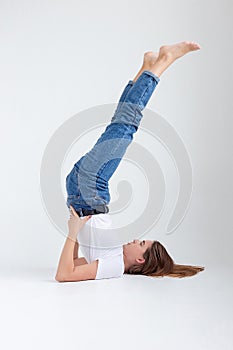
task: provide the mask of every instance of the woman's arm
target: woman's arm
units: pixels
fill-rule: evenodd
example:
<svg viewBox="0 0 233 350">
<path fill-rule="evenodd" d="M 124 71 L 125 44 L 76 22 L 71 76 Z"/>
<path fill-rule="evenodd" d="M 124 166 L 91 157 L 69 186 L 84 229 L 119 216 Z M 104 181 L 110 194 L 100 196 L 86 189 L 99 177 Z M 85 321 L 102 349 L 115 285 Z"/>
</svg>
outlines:
<svg viewBox="0 0 233 350">
<path fill-rule="evenodd" d="M 55 278 L 57 280 L 63 279 L 66 275 L 73 271 L 74 267 L 74 261 L 73 257 L 74 253 L 75 242 L 68 234 L 68 237 L 66 239 L 65 244 L 62 251 L 59 262 L 56 275 Z"/>
<path fill-rule="evenodd" d="M 70 237 L 67 237 L 60 259 L 58 268 L 57 273 L 55 277 L 56 281 L 61 282 L 70 282 L 90 280 L 95 279 L 97 273 L 98 263 L 98 259 L 89 264 L 87 263 L 81 263 L 75 264 L 73 258 L 73 251 L 75 243 Z M 75 260 L 83 259 L 79 258 Z"/>
<path fill-rule="evenodd" d="M 83 265 L 88 264 L 87 260 L 83 257 L 78 258 L 74 259 L 74 264 L 75 266 L 79 266 Z"/>
<path fill-rule="evenodd" d="M 72 207 L 71 206 L 71 211 L 70 218 L 68 222 L 68 224 L 69 232 L 64 245 L 60 258 L 55 278 L 57 281 L 64 280 L 66 276 L 69 276 L 75 270 L 74 257 L 75 251 L 74 253 L 75 247 L 78 246 L 78 242 L 77 245 L 76 245 L 77 235 L 84 225 L 90 218 L 92 216 L 83 217 L 85 218 L 81 219 L 79 217 Z"/>
<path fill-rule="evenodd" d="M 74 250 L 73 259 L 77 259 L 78 257 L 78 255 L 79 245 L 77 241 L 75 243 Z"/>
<path fill-rule="evenodd" d="M 79 244 L 77 240 L 75 243 L 74 252 L 73 256 L 74 266 L 78 266 L 83 265 L 88 263 L 86 259 L 84 257 L 80 257 L 78 256 Z"/>
</svg>

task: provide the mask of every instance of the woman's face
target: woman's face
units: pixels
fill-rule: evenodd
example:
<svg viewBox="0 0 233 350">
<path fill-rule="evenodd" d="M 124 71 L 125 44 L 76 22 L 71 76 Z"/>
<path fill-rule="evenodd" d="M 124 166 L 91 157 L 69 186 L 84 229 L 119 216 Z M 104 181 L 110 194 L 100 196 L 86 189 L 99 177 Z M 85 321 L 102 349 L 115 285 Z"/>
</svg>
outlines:
<svg viewBox="0 0 233 350">
<path fill-rule="evenodd" d="M 151 247 L 154 241 L 150 240 L 140 240 L 136 239 L 124 245 L 124 252 L 125 256 L 133 262 L 137 259 L 143 259 L 138 261 L 139 262 L 144 262 L 141 260 L 144 260 L 143 255 L 147 249 Z"/>
</svg>

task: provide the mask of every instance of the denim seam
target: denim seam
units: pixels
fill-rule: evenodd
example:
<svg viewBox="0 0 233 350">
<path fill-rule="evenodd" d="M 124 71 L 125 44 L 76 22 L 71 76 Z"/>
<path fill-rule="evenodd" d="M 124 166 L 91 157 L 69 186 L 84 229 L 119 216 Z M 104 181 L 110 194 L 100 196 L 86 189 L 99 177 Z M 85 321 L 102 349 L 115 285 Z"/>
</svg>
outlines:
<svg viewBox="0 0 233 350">
<path fill-rule="evenodd" d="M 123 122 L 123 124 L 130 125 L 131 125 L 138 126 L 138 122 L 137 125 L 135 125 L 135 123 L 137 116 L 137 112 L 138 114 L 137 108 L 139 107 L 138 104 L 137 104 L 130 102 L 122 102 L 122 104 L 128 104 L 133 107 L 134 117 L 131 118 L 133 119 L 128 122 L 129 123 Z M 121 108 L 117 111 L 118 112 L 114 114 L 115 120 L 121 113 L 122 105 Z M 114 119 L 111 123 L 115 123 Z M 118 120 L 116 123 L 120 123 L 121 124 Z"/>
<path fill-rule="evenodd" d="M 133 86 L 135 82 L 132 81 L 134 80 L 129 80 L 128 84 L 131 83 L 131 87 L 128 89 L 127 93 L 122 100 L 120 99 L 118 103 L 119 107 L 119 109 L 117 108 L 118 109 L 117 112 L 120 112 L 122 108 L 122 106 L 125 101 L 125 100 L 127 97 Z"/>
<path fill-rule="evenodd" d="M 100 173 L 98 173 L 98 177 L 101 177 L 101 175 L 106 166 L 108 162 L 105 162 L 104 166 L 102 167 L 104 168 L 102 168 Z M 118 146 L 117 144 L 116 147 L 113 149 L 112 150 L 110 154 L 110 158 L 116 150 Z M 123 134 L 119 139 L 122 140 L 120 139 L 124 139 L 125 134 L 126 136 L 127 131 L 125 130 Z M 113 158 L 109 159 L 112 160 L 112 159 Z"/>
<path fill-rule="evenodd" d="M 150 79 L 149 83 L 151 83 L 147 85 L 146 88 L 140 98 L 138 102 L 138 105 L 141 106 L 141 103 L 140 103 L 148 90 L 151 86 L 152 85 L 152 81 Z M 142 105 L 143 107 L 145 106 L 143 105 Z"/>
<path fill-rule="evenodd" d="M 77 198 L 78 200 L 81 196 L 82 198 L 82 195 L 79 184 L 79 178 L 78 180 L 79 174 L 77 170 L 75 170 L 77 178 Z M 93 194 L 93 198 L 97 199 L 101 198 L 98 195 L 97 189 L 96 186 L 96 180 L 95 182 L 95 188 L 93 192 L 94 192 Z"/>
</svg>

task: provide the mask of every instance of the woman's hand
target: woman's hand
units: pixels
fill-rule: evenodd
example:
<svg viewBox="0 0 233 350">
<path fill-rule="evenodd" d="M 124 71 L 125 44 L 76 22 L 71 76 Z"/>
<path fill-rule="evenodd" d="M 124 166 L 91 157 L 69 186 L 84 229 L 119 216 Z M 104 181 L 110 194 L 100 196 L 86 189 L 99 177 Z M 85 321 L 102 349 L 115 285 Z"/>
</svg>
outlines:
<svg viewBox="0 0 233 350">
<path fill-rule="evenodd" d="M 80 231 L 85 224 L 91 217 L 91 215 L 87 216 L 82 219 L 79 217 L 75 210 L 71 205 L 70 207 L 70 219 L 68 220 L 69 236 L 71 238 L 76 240 L 78 232 Z"/>
</svg>

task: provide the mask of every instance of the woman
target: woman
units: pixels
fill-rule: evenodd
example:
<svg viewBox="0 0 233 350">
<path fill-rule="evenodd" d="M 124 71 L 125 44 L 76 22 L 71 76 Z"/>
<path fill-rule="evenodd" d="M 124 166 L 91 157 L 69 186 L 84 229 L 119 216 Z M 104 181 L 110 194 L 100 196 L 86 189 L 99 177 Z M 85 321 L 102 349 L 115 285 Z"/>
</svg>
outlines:
<svg viewBox="0 0 233 350">
<path fill-rule="evenodd" d="M 175 264 L 165 248 L 160 242 L 148 240 L 135 240 L 123 246 L 105 249 L 100 249 L 88 246 L 82 246 L 85 257 L 78 258 L 79 244 L 77 240 L 77 234 L 86 236 L 91 235 L 95 239 L 95 231 L 105 231 L 111 228 L 111 220 L 108 205 L 110 198 L 108 187 L 108 181 L 118 166 L 127 148 L 133 139 L 133 135 L 138 129 L 142 116 L 142 111 L 146 106 L 164 71 L 177 59 L 192 51 L 201 49 L 197 43 L 185 41 L 177 44 L 162 46 L 158 53 L 150 52 L 145 53 L 142 66 L 134 79 L 129 81 L 122 94 L 111 122 L 97 141 L 93 148 L 78 161 L 66 178 L 67 198 L 67 205 L 70 209 L 70 218 L 68 222 L 69 233 L 62 251 L 55 279 L 60 282 L 120 277 L 125 273 L 130 274 L 139 274 L 156 277 L 170 276 L 175 277 L 182 277 L 191 276 L 203 271 L 204 267 L 181 265 Z"/>
</svg>

